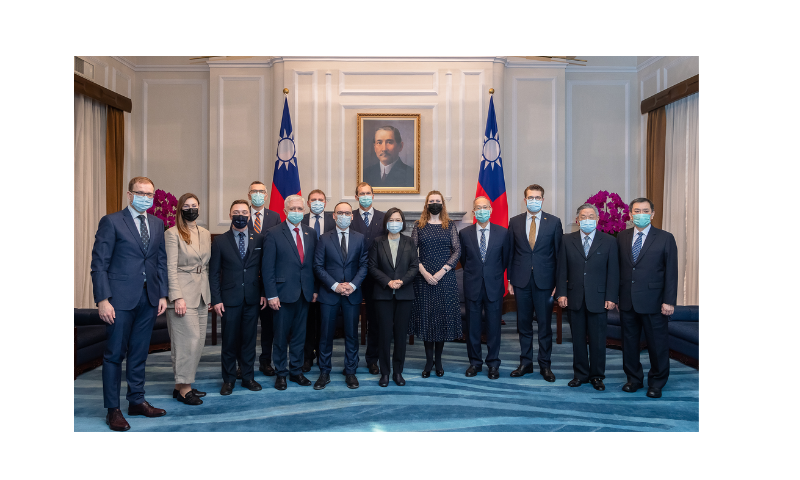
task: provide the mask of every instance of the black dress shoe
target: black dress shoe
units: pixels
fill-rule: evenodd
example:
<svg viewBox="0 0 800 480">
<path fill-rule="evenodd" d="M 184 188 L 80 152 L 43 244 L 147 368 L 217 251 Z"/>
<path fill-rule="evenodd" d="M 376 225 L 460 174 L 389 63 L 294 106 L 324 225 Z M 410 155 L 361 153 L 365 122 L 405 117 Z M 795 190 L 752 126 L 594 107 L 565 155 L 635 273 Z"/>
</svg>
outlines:
<svg viewBox="0 0 800 480">
<path fill-rule="evenodd" d="M 313 388 L 316 390 L 320 390 L 324 389 L 326 385 L 330 383 L 330 378 L 329 374 L 323 373 L 321 373 L 318 379 L 314 384 Z"/>
<path fill-rule="evenodd" d="M 260 363 L 259 370 L 267 376 L 275 376 L 276 373 L 273 367 L 269 364 Z"/>
<path fill-rule="evenodd" d="M 373 375 L 379 374 L 380 372 L 379 366 L 377 364 L 373 364 L 368 366 L 369 369 L 369 373 Z"/>
<path fill-rule="evenodd" d="M 359 384 L 355 374 L 347 375 L 345 380 L 347 387 L 351 389 L 355 389 L 359 387 Z"/>
<path fill-rule="evenodd" d="M 605 386 L 602 380 L 603 379 L 596 378 L 592 379 L 591 378 L 591 383 L 595 390 L 601 391 L 605 391 Z"/>
<path fill-rule="evenodd" d="M 311 371 L 313 360 L 306 359 L 303 364 L 301 368 L 302 372 L 306 373 Z"/>
<path fill-rule="evenodd" d="M 643 388 L 643 384 L 639 383 L 628 382 L 622 386 L 622 391 L 629 393 L 633 393 L 637 391 L 639 389 Z"/>
<path fill-rule="evenodd" d="M 262 388 L 260 384 L 254 380 L 242 380 L 241 385 L 245 388 L 249 389 L 251 391 L 260 391 Z"/>
<path fill-rule="evenodd" d="M 524 365 L 520 365 L 516 368 L 518 369 L 513 370 L 510 374 L 511 377 L 521 377 L 526 374 L 531 373 L 533 373 L 533 367 L 532 365 L 522 366 Z"/>
<path fill-rule="evenodd" d="M 575 378 L 573 378 L 568 384 L 569 387 L 580 387 L 584 382 L 579 379 Z"/>
<path fill-rule="evenodd" d="M 231 394 L 234 387 L 234 383 L 223 383 L 222 387 L 220 391 L 220 395 L 229 395 Z"/>
<path fill-rule="evenodd" d="M 242 376 L 241 367 L 237 366 L 236 377 L 238 379 L 242 379 Z"/>
<path fill-rule="evenodd" d="M 544 379 L 548 382 L 555 382 L 556 378 L 550 368 L 540 368 L 540 373 Z"/>
<path fill-rule="evenodd" d="M 312 381 L 308 380 L 302 373 L 298 375 L 297 376 L 289 374 L 289 380 L 298 384 L 301 386 L 312 386 Z"/>
<path fill-rule="evenodd" d="M 430 370 L 423 370 L 422 373 L 422 378 L 429 378 L 430 376 Z"/>
<path fill-rule="evenodd" d="M 496 367 L 489 367 L 488 370 L 488 375 L 487 373 L 488 378 L 493 380 L 499 378 L 499 369 Z"/>
<path fill-rule="evenodd" d="M 399 386 L 404 386 L 406 382 L 400 373 L 394 373 L 393 378 L 394 382 Z"/>
<path fill-rule="evenodd" d="M 482 371 L 482 366 L 478 366 L 470 365 L 466 371 L 465 374 L 466 377 L 472 377 L 476 376 L 478 372 Z"/>
<path fill-rule="evenodd" d="M 287 385 L 286 378 L 285 376 L 277 376 L 276 379 L 274 388 L 278 390 L 285 390 L 287 389 Z"/>
<path fill-rule="evenodd" d="M 149 418 L 158 417 L 166 415 L 166 410 L 154 407 L 145 400 L 142 403 L 134 405 L 129 404 L 128 411 L 128 416 L 138 415 L 142 415 Z"/>
<path fill-rule="evenodd" d="M 206 392 L 201 392 L 194 388 L 190 389 L 194 395 L 195 396 L 199 398 L 202 397 L 206 396 Z M 179 390 L 175 389 L 173 391 L 173 398 L 178 398 L 179 392 Z"/>
<path fill-rule="evenodd" d="M 382 387 L 387 387 L 389 383 L 389 376 L 387 375 L 381 375 L 379 382 L 379 386 Z"/>
<path fill-rule="evenodd" d="M 204 402 L 199 398 L 190 390 L 186 394 L 186 395 L 181 397 L 180 392 L 176 398 L 180 402 L 189 405 L 199 405 Z"/>
<path fill-rule="evenodd" d="M 445 372 L 444 372 L 443 368 L 441 369 L 437 368 L 436 371 L 436 375 L 439 377 L 443 377 Z"/>
<path fill-rule="evenodd" d="M 646 396 L 652 398 L 661 398 L 662 394 L 660 388 L 653 387 L 649 387 Z"/>
</svg>

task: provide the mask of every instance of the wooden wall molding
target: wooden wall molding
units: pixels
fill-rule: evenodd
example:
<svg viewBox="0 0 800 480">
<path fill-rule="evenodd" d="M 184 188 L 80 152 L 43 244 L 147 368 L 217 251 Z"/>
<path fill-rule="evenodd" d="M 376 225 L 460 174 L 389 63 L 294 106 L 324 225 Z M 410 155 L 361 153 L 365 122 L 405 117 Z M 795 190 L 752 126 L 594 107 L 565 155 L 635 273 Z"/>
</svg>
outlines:
<svg viewBox="0 0 800 480">
<path fill-rule="evenodd" d="M 699 74 L 669 88 L 657 93 L 641 102 L 641 113 L 645 114 L 652 111 L 686 97 L 699 92 Z"/>
<path fill-rule="evenodd" d="M 126 112 L 132 112 L 132 103 L 131 99 L 95 83 L 74 73 L 74 89 L 75 93 L 79 93 L 99 101 L 107 105 Z"/>
</svg>

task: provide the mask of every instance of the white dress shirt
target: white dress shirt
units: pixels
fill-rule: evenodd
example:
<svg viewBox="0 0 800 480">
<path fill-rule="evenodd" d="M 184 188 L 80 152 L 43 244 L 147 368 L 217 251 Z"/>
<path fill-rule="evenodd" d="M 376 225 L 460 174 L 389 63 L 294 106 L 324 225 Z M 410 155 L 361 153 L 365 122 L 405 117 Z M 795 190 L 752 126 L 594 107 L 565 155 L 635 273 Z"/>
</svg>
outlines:
<svg viewBox="0 0 800 480">
<path fill-rule="evenodd" d="M 316 217 L 317 214 L 310 212 L 309 221 L 309 227 L 313 229 L 315 228 L 315 223 L 319 220 L 319 229 L 320 235 L 326 231 L 324 230 L 326 213 L 324 211 L 319 214 L 318 220 Z"/>
<path fill-rule="evenodd" d="M 250 218 L 255 228 L 256 215 L 254 215 L 258 212 L 260 216 L 259 217 L 261 225 L 261 233 L 265 232 L 264 231 L 264 216 L 265 206 L 262 206 L 261 210 L 256 209 L 251 207 L 250 210 Z"/>
<path fill-rule="evenodd" d="M 649 223 L 648 226 L 644 228 L 644 229 L 640 232 L 644 234 L 641 237 L 642 240 L 641 247 L 643 247 L 651 226 Z M 636 240 L 639 236 L 638 234 L 640 233 L 636 227 L 634 227 L 632 243 L 631 244 L 632 248 L 636 241 Z"/>
<path fill-rule="evenodd" d="M 149 230 L 149 226 L 147 220 L 147 212 L 140 213 L 133 208 L 133 207 L 129 205 L 128 208 L 133 218 L 137 231 L 141 234 L 141 224 L 140 226 L 141 221 L 137 217 L 140 215 L 144 215 L 145 219 L 145 229 L 148 233 L 148 236 L 151 237 Z"/>
<path fill-rule="evenodd" d="M 396 164 L 399 160 L 400 162 L 399 158 L 395 160 L 395 161 L 388 165 L 384 165 L 383 163 L 380 163 L 381 171 L 381 177 L 382 179 L 389 174 L 395 163 Z"/>
<path fill-rule="evenodd" d="M 541 215 L 542 213 L 541 210 L 535 214 L 533 214 L 529 211 L 527 211 L 526 222 L 526 237 L 529 236 L 530 228 L 531 224 L 530 223 L 532 219 L 535 219 L 536 223 L 535 239 L 539 239 L 538 238 L 541 222 Z"/>
<path fill-rule="evenodd" d="M 336 230 L 335 229 L 339 246 L 341 243 L 342 234 L 344 233 L 346 243 L 348 251 L 348 256 L 350 250 L 349 227 L 344 230 L 340 229 L 337 224 Z M 336 282 L 332 285 L 331 289 L 335 292 L 340 282 Z M 356 290 L 356 286 L 350 282 L 347 283 L 352 287 L 354 292 Z"/>
<path fill-rule="evenodd" d="M 486 246 L 488 252 L 490 232 L 491 223 L 487 223 L 486 227 L 485 228 L 486 230 L 485 232 Z M 479 223 L 476 223 L 476 236 L 478 244 L 479 248 L 480 247 L 481 231 L 482 228 Z"/>
<path fill-rule="evenodd" d="M 374 220 L 375 216 L 374 209 L 371 205 L 369 209 L 365 211 L 363 210 L 359 207 L 358 213 L 361 217 L 362 220 L 364 220 L 364 214 L 369 212 L 369 216 L 370 226 Z"/>
</svg>

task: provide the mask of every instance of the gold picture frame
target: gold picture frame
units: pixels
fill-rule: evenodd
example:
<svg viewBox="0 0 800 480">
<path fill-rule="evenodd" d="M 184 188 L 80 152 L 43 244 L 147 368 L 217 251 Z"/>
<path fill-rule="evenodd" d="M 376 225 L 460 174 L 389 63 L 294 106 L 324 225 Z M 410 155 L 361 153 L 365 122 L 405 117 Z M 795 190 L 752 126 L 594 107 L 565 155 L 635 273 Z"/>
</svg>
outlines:
<svg viewBox="0 0 800 480">
<path fill-rule="evenodd" d="M 372 185 L 374 193 L 401 193 L 418 194 L 420 190 L 420 114 L 368 113 L 357 113 L 357 183 L 364 181 Z M 401 141 L 395 141 L 399 135 Z"/>
</svg>

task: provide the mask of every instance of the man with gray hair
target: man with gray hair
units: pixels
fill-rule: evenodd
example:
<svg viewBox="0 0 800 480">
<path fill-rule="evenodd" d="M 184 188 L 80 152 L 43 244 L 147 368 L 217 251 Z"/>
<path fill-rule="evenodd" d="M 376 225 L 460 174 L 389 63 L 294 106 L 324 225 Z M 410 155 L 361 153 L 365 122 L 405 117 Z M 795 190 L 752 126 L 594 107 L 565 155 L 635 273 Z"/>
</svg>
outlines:
<svg viewBox="0 0 800 480">
<path fill-rule="evenodd" d="M 580 226 L 579 231 L 564 235 L 558 253 L 555 296 L 561 308 L 567 309 L 572 337 L 574 378 L 568 383 L 568 387 L 577 387 L 590 382 L 596 390 L 606 390 L 602 381 L 605 377 L 607 311 L 614 308 L 618 301 L 619 283 L 618 245 L 612 236 L 597 230 L 598 212 L 595 206 L 587 203 L 580 206 L 576 213 L 576 221 Z M 589 340 L 589 355 L 586 344 L 587 333 Z"/>
<path fill-rule="evenodd" d="M 382 126 L 375 131 L 373 145 L 375 154 L 379 162 L 364 168 L 364 181 L 377 187 L 414 187 L 414 170 L 412 166 L 408 166 L 401 160 L 399 155 L 404 145 L 399 130 L 392 126 Z"/>
</svg>

